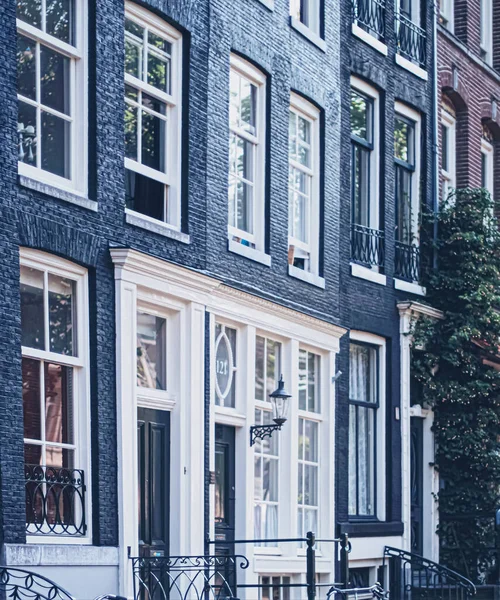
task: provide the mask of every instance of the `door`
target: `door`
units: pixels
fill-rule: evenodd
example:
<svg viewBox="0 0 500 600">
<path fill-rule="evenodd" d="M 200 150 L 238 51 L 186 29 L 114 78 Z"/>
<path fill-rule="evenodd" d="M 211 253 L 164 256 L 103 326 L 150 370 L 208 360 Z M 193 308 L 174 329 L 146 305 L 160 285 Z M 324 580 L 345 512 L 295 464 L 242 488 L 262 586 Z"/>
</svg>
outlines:
<svg viewBox="0 0 500 600">
<path fill-rule="evenodd" d="M 170 460 L 170 413 L 167 411 L 139 408 L 137 422 L 138 448 L 138 477 L 139 533 L 139 556 L 168 556 L 169 552 L 169 482 Z"/>
<path fill-rule="evenodd" d="M 423 423 L 424 419 L 417 417 L 411 417 L 410 422 L 410 466 L 411 470 L 410 474 L 411 478 L 411 552 L 421 555 L 423 554 Z"/>
<path fill-rule="evenodd" d="M 215 429 L 215 509 L 214 513 L 215 545 L 215 554 L 221 556 L 229 556 L 234 555 L 235 525 L 235 431 L 234 427 L 216 424 Z M 216 585 L 221 586 L 220 593 L 236 596 L 236 576 L 234 564 L 228 561 L 227 565 L 221 570 L 220 576 L 216 578 Z"/>
</svg>

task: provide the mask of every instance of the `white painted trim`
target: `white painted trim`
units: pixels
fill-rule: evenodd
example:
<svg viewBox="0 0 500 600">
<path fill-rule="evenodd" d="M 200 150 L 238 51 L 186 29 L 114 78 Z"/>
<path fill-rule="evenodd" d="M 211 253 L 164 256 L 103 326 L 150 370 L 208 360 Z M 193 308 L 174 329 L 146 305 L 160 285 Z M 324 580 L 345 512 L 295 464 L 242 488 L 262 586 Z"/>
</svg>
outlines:
<svg viewBox="0 0 500 600">
<path fill-rule="evenodd" d="M 491 66 L 493 58 L 493 5 L 492 0 L 481 0 L 480 5 L 480 46 L 481 50 L 484 54 L 484 62 Z"/>
<path fill-rule="evenodd" d="M 229 251 L 240 255 L 253 261 L 258 262 L 266 266 L 271 266 L 271 256 L 263 251 L 242 244 L 231 239 L 228 239 L 228 249 Z"/>
<path fill-rule="evenodd" d="M 28 544 L 3 544 L 6 565 L 23 567 L 52 566 L 56 567 L 65 566 L 95 566 L 118 565 L 118 548 L 110 546 L 93 546 L 58 544 L 47 545 L 39 543 L 39 536 L 33 544 L 28 539 Z"/>
<path fill-rule="evenodd" d="M 428 80 L 428 75 L 427 71 L 426 71 L 409 60 L 399 54 L 395 54 L 395 61 L 398 65 L 407 70 L 416 76 L 426 81 Z"/>
<path fill-rule="evenodd" d="M 385 286 L 387 283 L 387 278 L 385 275 L 356 263 L 350 263 L 351 269 L 351 275 L 377 284 Z"/>
<path fill-rule="evenodd" d="M 290 15 L 290 26 L 323 52 L 326 52 L 327 48 L 327 45 L 324 39 L 322 39 L 319 35 L 306 25 L 294 17 Z"/>
<path fill-rule="evenodd" d="M 442 196 L 441 200 L 445 200 L 448 196 L 451 190 L 456 187 L 456 120 L 449 112 L 442 108 L 441 111 L 441 125 L 445 127 L 447 132 L 448 142 L 447 146 L 448 152 L 447 158 L 448 164 L 448 169 L 446 170 L 441 166 L 441 175 L 443 183 Z M 443 141 L 441 140 L 441 164 L 442 166 Z"/>
<path fill-rule="evenodd" d="M 310 272 L 305 271 L 296 267 L 292 265 L 288 265 L 288 274 L 292 277 L 299 279 L 305 282 L 325 290 L 325 278 L 321 277 Z"/>
<path fill-rule="evenodd" d="M 494 199 L 494 146 L 489 142 L 483 138 L 481 140 L 481 152 L 482 156 L 485 156 L 486 162 L 486 185 L 485 187 L 490 194 L 491 198 Z"/>
<path fill-rule="evenodd" d="M 447 29 L 450 33 L 454 34 L 454 0 L 441 0 L 440 5 L 440 13 L 441 21 L 445 21 L 446 23 L 441 22 L 441 25 Z"/>
<path fill-rule="evenodd" d="M 430 317 L 436 319 L 443 319 L 445 314 L 441 311 L 430 306 L 416 302 L 412 302 L 408 301 L 398 303 L 397 306 L 400 316 L 407 314 L 410 316 L 413 314 L 417 316 L 422 315 Z M 411 330 L 408 328 L 401 332 L 407 333 Z"/>
<path fill-rule="evenodd" d="M 388 55 L 388 50 L 387 45 L 382 42 L 366 31 L 360 27 L 356 23 L 352 23 L 352 34 L 357 37 L 383 55 L 386 56 Z"/>
<path fill-rule="evenodd" d="M 394 281 L 394 287 L 399 290 L 404 291 L 417 295 L 424 296 L 426 295 L 426 288 L 416 283 L 409 282 L 395 278 Z"/>
<path fill-rule="evenodd" d="M 256 0 L 258 1 L 270 11 L 274 11 L 274 0 Z"/>
<path fill-rule="evenodd" d="M 125 219 L 128 224 L 138 227 L 175 240 L 185 244 L 190 244 L 190 236 L 180 231 L 176 228 L 165 222 L 160 221 L 127 208 L 125 210 Z"/>
</svg>

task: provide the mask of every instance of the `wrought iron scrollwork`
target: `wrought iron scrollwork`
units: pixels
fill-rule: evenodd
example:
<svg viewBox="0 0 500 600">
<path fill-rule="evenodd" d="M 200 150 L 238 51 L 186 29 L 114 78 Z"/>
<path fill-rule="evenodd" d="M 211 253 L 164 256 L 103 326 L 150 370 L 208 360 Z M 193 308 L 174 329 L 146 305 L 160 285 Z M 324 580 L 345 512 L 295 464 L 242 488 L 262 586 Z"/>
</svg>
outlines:
<svg viewBox="0 0 500 600">
<path fill-rule="evenodd" d="M 366 599 L 383 600 L 389 598 L 388 592 L 387 592 L 381 587 L 379 583 L 377 583 L 372 586 L 364 588 L 342 589 L 334 586 L 328 590 L 326 598 L 328 600 L 351 600 Z"/>
<path fill-rule="evenodd" d="M 418 282 L 420 279 L 420 250 L 418 246 L 396 242 L 395 245 L 395 276 L 410 282 Z"/>
<path fill-rule="evenodd" d="M 251 426 L 250 429 L 250 446 L 253 446 L 257 439 L 263 440 L 267 437 L 272 437 L 273 432 L 281 430 L 283 424 L 275 423 L 270 424 Z"/>
<path fill-rule="evenodd" d="M 420 27 L 414 23 L 407 17 L 401 13 L 397 13 L 395 17 L 396 21 L 396 27 L 397 45 L 399 54 L 408 60 L 417 63 L 421 68 L 425 68 L 426 64 L 426 32 Z"/>
<path fill-rule="evenodd" d="M 86 534 L 85 505 L 85 487 L 84 470 L 25 464 L 26 515 L 26 530 L 27 534 L 80 536 Z"/>
<path fill-rule="evenodd" d="M 35 573 L 21 569 L 8 567 L 0 567 L 0 597 L 5 598 L 11 598 L 15 600 L 74 600 L 72 596 L 65 590 L 47 578 Z"/>
<path fill-rule="evenodd" d="M 353 223 L 351 231 L 351 252 L 352 260 L 366 265 L 373 266 L 383 267 L 385 260 L 384 233 L 385 232 Z"/>
<path fill-rule="evenodd" d="M 380 40 L 384 40 L 385 36 L 385 19 L 386 11 L 385 0 L 352 0 L 352 19 L 354 23 L 375 37 Z"/>
</svg>

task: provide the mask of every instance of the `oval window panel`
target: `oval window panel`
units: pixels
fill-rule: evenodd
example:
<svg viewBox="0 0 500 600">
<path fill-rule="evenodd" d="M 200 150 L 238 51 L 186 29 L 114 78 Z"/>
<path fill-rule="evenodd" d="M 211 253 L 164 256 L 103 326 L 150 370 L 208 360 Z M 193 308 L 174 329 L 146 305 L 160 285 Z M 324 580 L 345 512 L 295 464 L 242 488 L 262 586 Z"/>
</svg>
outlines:
<svg viewBox="0 0 500 600">
<path fill-rule="evenodd" d="M 218 395 L 223 399 L 227 396 L 231 387 L 233 372 L 233 358 L 229 340 L 225 332 L 222 332 L 217 340 L 216 355 L 216 382 Z"/>
</svg>

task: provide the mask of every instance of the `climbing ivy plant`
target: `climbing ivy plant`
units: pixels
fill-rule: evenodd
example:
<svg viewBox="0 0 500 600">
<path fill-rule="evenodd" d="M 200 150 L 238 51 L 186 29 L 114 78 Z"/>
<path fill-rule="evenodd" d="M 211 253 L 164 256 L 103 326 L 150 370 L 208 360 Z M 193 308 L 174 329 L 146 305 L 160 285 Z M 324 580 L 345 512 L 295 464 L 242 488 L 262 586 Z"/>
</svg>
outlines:
<svg viewBox="0 0 500 600">
<path fill-rule="evenodd" d="M 500 234 L 491 197 L 485 189 L 463 189 L 452 194 L 442 206 L 438 215 L 425 217 L 427 229 L 433 228 L 437 218 L 437 242 L 430 235 L 421 248 L 427 256 L 434 252 L 437 268 L 428 268 L 423 276 L 429 304 L 443 312 L 444 318 L 435 320 L 423 317 L 414 322 L 412 330 L 414 341 L 413 376 L 420 389 L 421 401 L 433 408 L 436 446 L 435 467 L 439 473 L 440 487 L 438 497 L 440 520 L 438 531 L 440 542 L 440 561 L 481 584 L 496 576 L 494 513 L 500 505 Z"/>
</svg>

